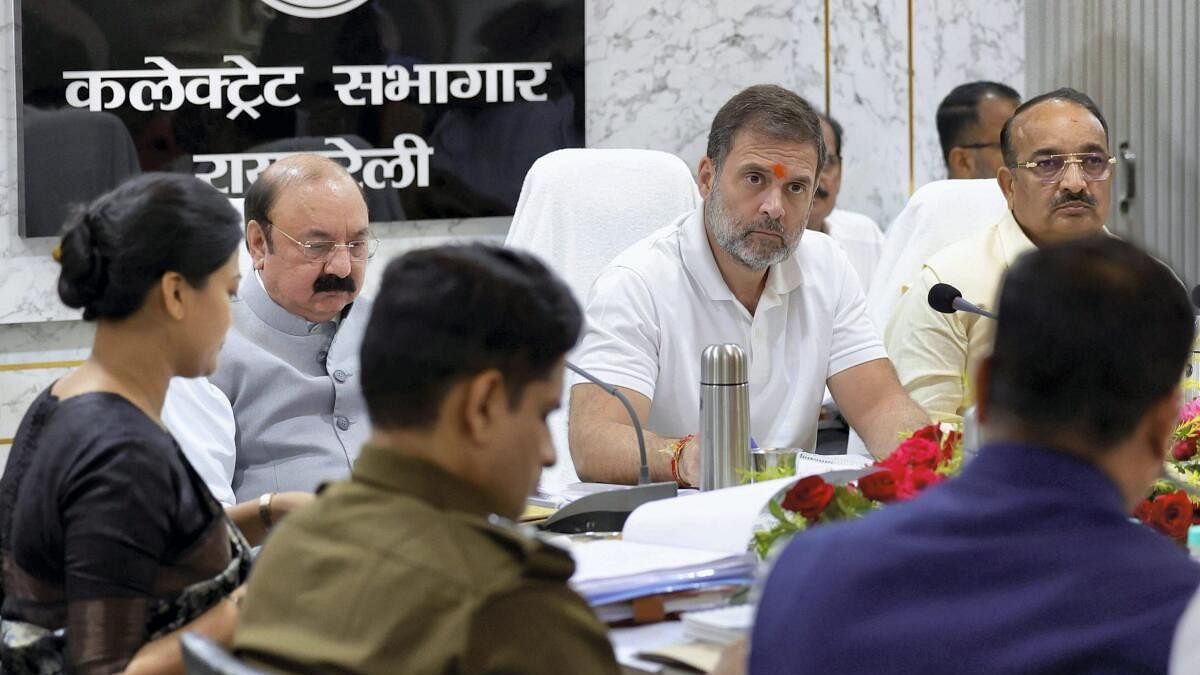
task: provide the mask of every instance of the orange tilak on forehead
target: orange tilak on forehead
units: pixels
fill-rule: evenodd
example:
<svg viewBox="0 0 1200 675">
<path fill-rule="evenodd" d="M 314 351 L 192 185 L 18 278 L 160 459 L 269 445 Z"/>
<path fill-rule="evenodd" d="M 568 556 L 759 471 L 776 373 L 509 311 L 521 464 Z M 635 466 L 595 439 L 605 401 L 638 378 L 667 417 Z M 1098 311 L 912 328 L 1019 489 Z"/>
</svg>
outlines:
<svg viewBox="0 0 1200 675">
<path fill-rule="evenodd" d="M 785 170 L 782 164 L 776 162 L 772 167 L 773 172 L 776 178 L 780 179 L 784 178 L 785 174 Z"/>
</svg>

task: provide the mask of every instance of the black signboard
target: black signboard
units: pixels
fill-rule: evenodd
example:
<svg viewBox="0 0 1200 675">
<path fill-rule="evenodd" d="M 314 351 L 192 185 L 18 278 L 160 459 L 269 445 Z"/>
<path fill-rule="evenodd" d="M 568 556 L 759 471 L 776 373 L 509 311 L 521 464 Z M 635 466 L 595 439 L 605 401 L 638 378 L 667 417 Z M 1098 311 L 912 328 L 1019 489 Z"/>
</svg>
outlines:
<svg viewBox="0 0 1200 675">
<path fill-rule="evenodd" d="M 559 148 L 584 145 L 584 0 L 89 0 L 18 0 L 21 118 L 22 236 L 57 235 L 69 205 L 91 199 L 135 172 L 174 171 L 196 174 L 236 200 L 270 162 L 292 152 L 318 152 L 345 164 L 365 188 L 373 221 L 512 215 L 524 175 L 537 157 Z"/>
</svg>

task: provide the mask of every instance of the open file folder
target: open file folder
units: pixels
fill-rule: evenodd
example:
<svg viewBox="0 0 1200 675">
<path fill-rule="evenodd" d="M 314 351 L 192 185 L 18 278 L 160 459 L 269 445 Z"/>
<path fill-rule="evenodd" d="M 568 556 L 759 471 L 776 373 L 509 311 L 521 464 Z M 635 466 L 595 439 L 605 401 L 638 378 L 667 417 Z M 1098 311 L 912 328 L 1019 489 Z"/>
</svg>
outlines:
<svg viewBox="0 0 1200 675">
<path fill-rule="evenodd" d="M 571 582 L 573 588 L 594 607 L 653 594 L 665 594 L 721 586 L 747 585 L 753 581 L 757 558 L 751 553 L 733 554 L 615 540 L 594 542 L 571 548 L 576 559 L 577 571 Z"/>
</svg>

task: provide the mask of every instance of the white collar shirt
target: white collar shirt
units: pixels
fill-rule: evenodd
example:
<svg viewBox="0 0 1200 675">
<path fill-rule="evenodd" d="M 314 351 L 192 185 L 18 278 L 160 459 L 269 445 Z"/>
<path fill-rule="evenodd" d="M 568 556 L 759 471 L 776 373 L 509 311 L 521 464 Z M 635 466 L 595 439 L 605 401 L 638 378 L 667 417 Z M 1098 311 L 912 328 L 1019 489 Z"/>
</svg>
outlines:
<svg viewBox="0 0 1200 675">
<path fill-rule="evenodd" d="M 769 268 L 766 285 L 753 315 L 739 302 L 723 280 L 708 243 L 700 209 L 655 232 L 620 254 L 600 273 L 588 297 L 585 334 L 572 359 L 606 382 L 639 392 L 652 400 L 649 419 L 642 421 L 646 429 L 663 436 L 677 437 L 698 431 L 700 354 L 709 344 L 736 343 L 748 353 L 751 432 L 758 445 L 814 448 L 817 420 L 826 381 L 832 375 L 865 362 L 887 357 L 865 310 L 865 300 L 856 274 L 841 248 L 825 234 L 806 232 L 792 257 Z"/>
</svg>

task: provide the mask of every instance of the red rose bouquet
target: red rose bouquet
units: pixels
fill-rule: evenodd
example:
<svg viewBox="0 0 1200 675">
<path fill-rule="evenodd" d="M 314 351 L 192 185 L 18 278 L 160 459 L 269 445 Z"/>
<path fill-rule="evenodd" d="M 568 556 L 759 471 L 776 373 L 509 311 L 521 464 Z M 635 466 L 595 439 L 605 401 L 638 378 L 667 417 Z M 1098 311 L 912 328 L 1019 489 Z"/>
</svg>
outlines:
<svg viewBox="0 0 1200 675">
<path fill-rule="evenodd" d="M 944 480 L 947 476 L 956 474 L 961 469 L 961 433 L 951 425 L 929 425 L 917 431 L 904 441 L 887 457 L 876 464 L 887 469 L 891 473 L 896 485 L 896 498 L 909 499 L 928 487 Z"/>
<path fill-rule="evenodd" d="M 771 518 L 769 526 L 755 532 L 755 548 L 760 557 L 765 558 L 774 547 L 811 525 L 859 517 L 889 502 L 910 499 L 925 489 L 958 472 L 962 458 L 962 434 L 951 424 L 925 426 L 908 437 L 886 458 L 873 463 L 876 470 L 847 485 L 832 485 L 819 476 L 809 476 L 798 481 L 779 498 L 768 504 Z"/>
<path fill-rule="evenodd" d="M 1147 498 L 1143 499 L 1135 509 L 1134 516 L 1147 525 L 1182 544 L 1186 544 L 1187 529 L 1192 523 L 1200 523 L 1200 500 L 1189 496 L 1180 486 L 1189 486 L 1200 489 L 1200 458 L 1197 454 L 1197 446 L 1200 441 L 1200 399 L 1182 406 L 1175 430 L 1171 438 L 1171 448 L 1164 466 L 1165 479 L 1156 482 Z"/>
</svg>

